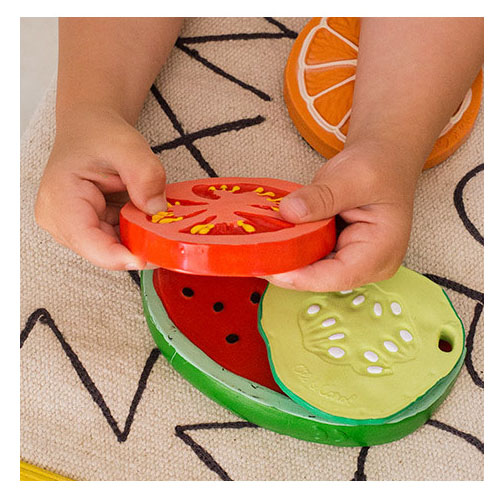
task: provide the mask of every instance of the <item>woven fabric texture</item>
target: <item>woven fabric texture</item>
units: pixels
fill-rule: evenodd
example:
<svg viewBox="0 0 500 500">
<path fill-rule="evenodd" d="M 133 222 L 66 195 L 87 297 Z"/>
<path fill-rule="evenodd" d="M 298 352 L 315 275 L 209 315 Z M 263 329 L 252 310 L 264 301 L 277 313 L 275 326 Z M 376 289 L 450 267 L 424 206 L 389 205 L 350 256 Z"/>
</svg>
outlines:
<svg viewBox="0 0 500 500">
<path fill-rule="evenodd" d="M 368 448 L 340 448 L 301 441 L 250 425 L 205 397 L 177 374 L 159 353 L 146 326 L 135 273 L 104 271 L 59 245 L 35 225 L 33 209 L 37 189 L 54 140 L 54 85 L 48 91 L 23 138 L 21 156 L 21 456 L 24 461 L 79 480 L 483 480 L 483 115 L 481 111 L 470 138 L 450 159 L 421 175 L 415 203 L 414 225 L 405 265 L 429 276 L 446 289 L 464 323 L 469 351 L 466 363 L 451 394 L 430 421 L 412 435 L 391 444 Z M 281 178 L 307 184 L 324 161 L 298 134 L 287 113 L 283 98 L 283 70 L 294 39 L 308 19 L 299 18 L 211 18 L 188 20 L 170 58 L 148 96 L 138 126 L 160 158 L 171 182 L 217 175 Z"/>
</svg>

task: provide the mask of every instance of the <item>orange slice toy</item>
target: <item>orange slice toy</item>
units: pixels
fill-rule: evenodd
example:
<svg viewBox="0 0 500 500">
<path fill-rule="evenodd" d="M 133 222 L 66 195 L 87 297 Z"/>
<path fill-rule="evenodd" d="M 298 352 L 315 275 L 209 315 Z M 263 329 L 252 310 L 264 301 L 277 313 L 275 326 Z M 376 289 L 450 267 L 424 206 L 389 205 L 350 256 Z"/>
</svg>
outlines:
<svg viewBox="0 0 500 500">
<path fill-rule="evenodd" d="M 349 126 L 356 72 L 360 27 L 360 18 L 330 18 L 313 18 L 300 33 L 291 50 L 285 71 L 284 96 L 290 116 L 301 135 L 316 151 L 326 158 L 330 158 L 343 149 Z M 463 144 L 471 131 L 480 108 L 482 93 L 483 76 L 481 70 L 459 107 L 446 126 L 437 140 L 423 168 L 429 168 L 438 164 L 445 160 Z"/>
<path fill-rule="evenodd" d="M 307 265 L 327 255 L 335 245 L 335 222 L 333 218 L 320 221 L 296 225 L 286 221 L 280 216 L 279 207 L 282 198 L 301 185 L 278 179 L 240 178 L 229 178 L 205 179 L 168 184 L 166 188 L 167 210 L 151 217 L 139 210 L 130 202 L 123 207 L 120 214 L 120 233 L 123 244 L 134 254 L 153 264 L 166 269 L 194 274 L 217 276 L 261 276 L 288 271 Z"/>
</svg>

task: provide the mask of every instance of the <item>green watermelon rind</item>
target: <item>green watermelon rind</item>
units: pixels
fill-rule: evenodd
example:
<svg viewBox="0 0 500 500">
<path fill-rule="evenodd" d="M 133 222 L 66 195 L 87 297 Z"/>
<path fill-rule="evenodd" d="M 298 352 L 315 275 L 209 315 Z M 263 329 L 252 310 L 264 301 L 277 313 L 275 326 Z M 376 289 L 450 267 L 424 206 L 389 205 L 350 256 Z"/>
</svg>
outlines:
<svg viewBox="0 0 500 500">
<path fill-rule="evenodd" d="M 363 423 L 333 422 L 311 412 L 288 397 L 230 372 L 211 359 L 184 336 L 174 325 L 167 314 L 153 284 L 153 271 L 149 270 L 141 272 L 141 290 L 144 312 L 149 328 L 158 347 L 167 360 L 180 375 L 208 397 L 238 416 L 263 428 L 299 439 L 325 444 L 340 446 L 371 446 L 397 440 L 411 433 L 426 422 L 448 394 L 459 373 L 465 354 L 465 349 L 457 364 L 447 377 L 441 380 L 443 389 L 432 404 L 401 420 L 396 420 L 382 424 L 378 423 Z"/>
</svg>

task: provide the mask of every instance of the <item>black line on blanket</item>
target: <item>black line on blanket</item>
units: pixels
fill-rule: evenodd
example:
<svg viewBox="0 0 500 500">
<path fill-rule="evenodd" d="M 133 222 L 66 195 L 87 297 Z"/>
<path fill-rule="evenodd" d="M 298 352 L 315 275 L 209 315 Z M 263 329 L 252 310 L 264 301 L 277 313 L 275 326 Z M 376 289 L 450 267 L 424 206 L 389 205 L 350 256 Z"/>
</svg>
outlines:
<svg viewBox="0 0 500 500">
<path fill-rule="evenodd" d="M 206 423 L 183 425 L 184 426 L 178 425 L 175 428 L 175 433 L 183 442 L 189 446 L 198 457 L 207 467 L 218 475 L 223 481 L 233 481 L 228 474 L 209 452 L 196 442 L 186 431 L 196 430 L 219 429 L 226 429 L 257 428 L 257 425 L 244 421 L 239 421 L 237 422 L 222 422 Z"/>
<path fill-rule="evenodd" d="M 298 34 L 298 33 L 288 28 L 282 23 L 271 17 L 265 17 L 264 19 L 271 24 L 272 24 L 278 27 L 287 37 L 292 38 L 297 38 Z"/>
<path fill-rule="evenodd" d="M 281 23 L 272 17 L 266 17 L 264 18 L 268 23 L 275 24 L 273 25 L 277 27 L 289 38 L 296 38 L 300 35 L 295 31 L 291 30 L 291 29 L 286 27 L 283 23 Z"/>
<path fill-rule="evenodd" d="M 179 37 L 178 40 L 181 44 L 196 44 L 212 42 L 241 41 L 264 39 L 276 39 L 289 38 L 294 39 L 299 35 L 278 21 L 270 17 L 263 18 L 269 23 L 279 28 L 280 32 L 265 32 L 243 33 L 234 33 L 214 35 L 208 35 L 185 37 Z"/>
<path fill-rule="evenodd" d="M 205 58 L 201 56 L 197 50 L 189 48 L 189 47 L 178 40 L 175 43 L 176 47 L 195 60 L 201 63 L 206 67 L 215 73 L 238 85 L 246 90 L 250 91 L 264 101 L 271 101 L 271 97 L 266 93 L 228 73 Z"/>
<path fill-rule="evenodd" d="M 239 33 L 215 35 L 210 35 L 187 37 L 179 37 L 178 40 L 181 44 L 199 44 L 213 42 L 236 41 L 243 41 L 263 39 L 272 39 L 293 38 L 291 35 L 284 33 L 256 32 L 258 33 Z"/>
<path fill-rule="evenodd" d="M 484 303 L 484 293 L 478 291 L 470 288 L 464 285 L 449 279 L 443 277 L 428 273 L 422 274 L 437 284 L 443 287 L 448 288 L 464 295 L 480 303 Z"/>
<path fill-rule="evenodd" d="M 252 118 L 247 118 L 221 124 L 211 127 L 203 129 L 193 133 L 185 134 L 180 137 L 162 144 L 151 147 L 154 153 L 158 153 L 167 150 L 174 149 L 180 146 L 184 146 L 197 140 L 203 138 L 216 136 L 220 134 L 233 131 L 238 131 L 261 123 L 266 120 L 263 116 L 259 115 Z"/>
<path fill-rule="evenodd" d="M 94 401 L 100 409 L 108 424 L 116 435 L 118 442 L 124 442 L 128 437 L 137 408 L 147 384 L 148 379 L 153 367 L 158 359 L 160 354 L 159 349 L 155 348 L 149 354 L 138 382 L 138 386 L 131 402 L 128 414 L 123 431 L 119 429 L 117 421 L 113 416 L 102 394 L 97 387 L 84 366 L 78 357 L 64 337 L 47 310 L 43 308 L 39 308 L 32 313 L 28 319 L 24 328 L 21 332 L 20 339 L 20 347 L 22 348 L 30 333 L 37 322 L 47 325 L 56 337 L 82 383 Z"/>
<path fill-rule="evenodd" d="M 484 388 L 484 382 L 475 369 L 473 364 L 472 355 L 473 350 L 474 346 L 474 339 L 476 331 L 477 325 L 481 316 L 483 309 L 483 304 L 477 303 L 474 311 L 474 315 L 470 326 L 466 341 L 466 348 L 467 350 L 465 359 L 465 363 L 467 370 L 471 377 L 474 383 L 479 387 Z"/>
<path fill-rule="evenodd" d="M 138 271 L 134 270 L 132 271 L 128 271 L 128 273 L 131 278 L 136 285 L 140 288 L 141 284 L 140 279 L 140 275 Z"/>
<path fill-rule="evenodd" d="M 357 461 L 357 470 L 355 471 L 353 479 L 350 481 L 366 481 L 367 477 L 365 473 L 365 465 L 369 447 L 362 447 L 359 453 Z"/>
<path fill-rule="evenodd" d="M 198 51 L 189 47 L 189 44 L 212 42 L 225 42 L 233 40 L 278 39 L 293 39 L 297 37 L 297 33 L 287 27 L 282 23 L 271 17 L 265 17 L 266 21 L 279 29 L 279 33 L 262 32 L 258 33 L 243 33 L 186 37 L 179 37 L 175 44 L 177 48 L 212 71 L 245 89 L 250 91 L 265 101 L 270 101 L 271 97 L 266 93 L 228 73 L 207 59 L 200 55 Z M 265 119 L 260 115 L 254 118 L 239 120 L 201 130 L 193 133 L 187 134 L 171 108 L 154 83 L 151 88 L 153 95 L 165 113 L 180 136 L 174 140 L 152 147 L 153 152 L 157 153 L 180 146 L 185 146 L 204 171 L 211 177 L 219 177 L 203 156 L 193 142 L 199 138 L 218 135 L 222 133 L 237 130 L 262 123 Z"/>
<path fill-rule="evenodd" d="M 461 284 L 443 277 L 430 274 L 423 274 L 427 277 L 439 285 L 448 288 L 464 295 L 476 301 L 473 319 L 469 328 L 469 332 L 466 339 L 466 348 L 467 350 L 465 360 L 466 368 L 474 383 L 480 388 L 484 388 L 484 382 L 475 369 L 473 362 L 472 355 L 477 324 L 483 311 L 484 297 L 483 293 L 472 289 Z"/>
<path fill-rule="evenodd" d="M 271 17 L 266 17 L 265 20 L 276 27 L 281 31 L 277 33 L 269 32 L 225 34 L 188 37 L 179 37 L 176 41 L 175 46 L 180 50 L 193 59 L 199 62 L 215 73 L 249 91 L 264 101 L 270 101 L 273 99 L 268 94 L 252 85 L 239 79 L 221 68 L 201 55 L 197 50 L 190 47 L 187 45 L 211 42 L 223 42 L 239 40 L 278 39 L 295 39 L 299 35 L 288 28 L 282 23 Z"/>
<path fill-rule="evenodd" d="M 484 238 L 476 227 L 472 222 L 466 213 L 463 196 L 464 196 L 464 190 L 468 182 L 480 172 L 484 170 L 484 164 L 480 164 L 465 175 L 459 182 L 456 187 L 453 195 L 455 208 L 464 226 L 474 239 L 484 246 Z"/>
<path fill-rule="evenodd" d="M 171 122 L 174 127 L 181 137 L 185 137 L 186 135 L 184 129 L 173 111 L 156 86 L 152 84 L 151 91 L 156 100 Z M 219 177 L 202 155 L 198 148 L 194 145 L 192 141 L 187 141 L 185 146 L 204 171 L 211 177 Z"/>
<path fill-rule="evenodd" d="M 477 448 L 480 452 L 484 454 L 484 446 L 483 442 L 476 437 L 471 434 L 459 430 L 449 425 L 434 419 L 430 419 L 425 423 L 442 430 L 443 430 L 463 439 L 469 443 Z"/>
</svg>

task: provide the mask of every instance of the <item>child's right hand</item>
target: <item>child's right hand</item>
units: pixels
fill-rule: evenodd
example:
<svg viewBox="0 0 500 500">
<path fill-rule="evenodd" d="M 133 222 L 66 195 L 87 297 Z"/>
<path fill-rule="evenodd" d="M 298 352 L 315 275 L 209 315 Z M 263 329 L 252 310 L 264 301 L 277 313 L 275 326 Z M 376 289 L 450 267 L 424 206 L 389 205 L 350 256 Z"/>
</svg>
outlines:
<svg viewBox="0 0 500 500">
<path fill-rule="evenodd" d="M 150 214 L 166 209 L 164 169 L 141 134 L 116 112 L 102 107 L 94 109 L 86 106 L 81 109 L 70 109 L 62 116 L 58 116 L 56 139 L 40 185 L 35 207 L 36 222 L 59 242 L 96 265 L 111 270 L 142 269 L 148 265 L 121 244 L 118 235 L 119 209 L 129 199 L 141 210 Z"/>
</svg>

